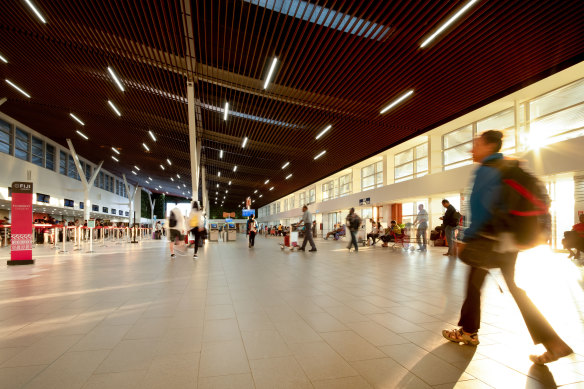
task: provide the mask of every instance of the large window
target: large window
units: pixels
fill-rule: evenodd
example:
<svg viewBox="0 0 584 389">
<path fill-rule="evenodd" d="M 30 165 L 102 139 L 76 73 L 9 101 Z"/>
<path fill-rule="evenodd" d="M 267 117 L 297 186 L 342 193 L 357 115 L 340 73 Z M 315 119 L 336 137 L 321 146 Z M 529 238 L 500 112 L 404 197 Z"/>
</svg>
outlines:
<svg viewBox="0 0 584 389">
<path fill-rule="evenodd" d="M 64 151 L 60 151 L 59 170 L 60 174 L 67 175 L 67 155 Z"/>
<path fill-rule="evenodd" d="M 306 195 L 304 191 L 300 193 L 299 194 L 299 207 L 304 207 L 302 206 L 306 205 Z"/>
<path fill-rule="evenodd" d="M 352 191 L 352 173 L 349 173 L 345 175 L 340 177 L 339 178 L 338 193 L 339 197 L 342 197 L 347 195 L 351 193 Z"/>
<path fill-rule="evenodd" d="M 72 178 L 80 180 L 79 173 L 78 175 L 77 169 L 75 165 L 75 162 L 72 156 L 70 155 L 69 154 L 68 169 L 68 176 Z"/>
<path fill-rule="evenodd" d="M 295 207 L 295 196 L 291 196 L 290 199 L 289 203 L 290 209 L 294 209 Z"/>
<path fill-rule="evenodd" d="M 529 140 L 534 143 L 533 146 L 538 146 L 584 135 L 584 79 L 582 79 L 558 89 L 532 100 L 529 104 L 530 129 Z"/>
<path fill-rule="evenodd" d="M 55 167 L 55 147 L 49 144 L 46 144 L 46 151 L 45 166 L 46 168 L 54 171 Z"/>
<path fill-rule="evenodd" d="M 428 172 L 428 144 L 427 142 L 417 146 L 395 155 L 394 157 L 395 171 L 395 182 L 399 182 L 408 180 L 426 175 Z"/>
<path fill-rule="evenodd" d="M 378 162 L 362 168 L 361 173 L 361 187 L 362 191 L 363 191 L 383 186 L 383 160 Z"/>
<path fill-rule="evenodd" d="M 11 150 L 12 140 L 12 132 L 10 123 L 0 120 L 0 151 L 7 154 L 11 154 L 12 148 Z"/>
<path fill-rule="evenodd" d="M 88 163 L 84 163 L 83 169 L 85 173 L 86 181 L 87 179 L 88 183 L 91 178 L 92 168 L 90 164 Z"/>
<path fill-rule="evenodd" d="M 316 201 L 316 188 L 311 188 L 309 191 L 309 204 L 315 203 Z"/>
<path fill-rule="evenodd" d="M 472 163 L 471 153 L 472 147 L 473 135 L 474 133 L 472 124 L 443 135 L 443 161 L 444 169 L 447 170 L 451 169 Z"/>
<path fill-rule="evenodd" d="M 30 137 L 28 133 L 16 127 L 15 135 L 16 133 L 15 144 L 15 157 L 28 161 L 29 159 L 29 153 Z"/>
<path fill-rule="evenodd" d="M 99 174 L 99 188 L 104 189 L 105 187 L 105 179 L 104 174 L 105 173 L 101 172 Z"/>
<path fill-rule="evenodd" d="M 336 198 L 335 191 L 335 180 L 332 180 L 322 184 L 322 201 L 325 201 Z"/>
<path fill-rule="evenodd" d="M 504 135 L 502 149 L 503 152 L 514 153 L 516 150 L 515 114 L 513 108 L 511 108 L 481 120 L 476 123 L 476 133 L 479 135 L 488 130 L 500 130 Z"/>
<path fill-rule="evenodd" d="M 43 167 L 43 156 L 44 152 L 43 145 L 43 141 L 40 139 L 33 136 L 32 139 L 32 149 L 31 147 L 32 155 L 31 162 L 36 165 Z"/>
</svg>

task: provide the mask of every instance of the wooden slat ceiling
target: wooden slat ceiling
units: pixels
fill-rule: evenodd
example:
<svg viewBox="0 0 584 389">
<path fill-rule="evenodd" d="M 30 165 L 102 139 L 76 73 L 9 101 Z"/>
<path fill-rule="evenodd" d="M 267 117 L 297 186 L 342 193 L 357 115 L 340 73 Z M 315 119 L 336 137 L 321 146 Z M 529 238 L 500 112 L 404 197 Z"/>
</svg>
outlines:
<svg viewBox="0 0 584 389">
<path fill-rule="evenodd" d="M 9 97 L 0 110 L 60 143 L 71 137 L 79 153 L 95 162 L 105 160 L 105 169 L 121 174 L 155 192 L 167 191 L 178 196 L 191 188 L 186 80 L 195 82 L 195 101 L 201 113 L 197 126 L 211 199 L 215 198 L 216 184 L 220 184 L 220 200 L 229 188 L 224 207 L 233 210 L 250 194 L 257 207 L 283 196 L 486 103 L 584 59 L 584 1 L 479 1 L 429 46 L 420 49 L 421 41 L 468 1 L 343 1 L 257 0 L 211 1 L 194 0 L 154 1 L 105 0 L 99 1 L 33 0 L 48 22 L 43 25 L 22 0 L 0 2 L 0 52 L 10 63 L 0 63 L 0 78 L 10 79 L 33 96 L 29 100 L 2 81 L 0 97 Z M 411 88 L 415 93 L 402 104 L 382 116 L 379 112 L 388 102 Z M 89 142 L 74 134 L 81 127 L 68 116 L 71 111 L 84 120 Z M 266 90 L 262 87 L 273 57 L 279 58 L 274 77 Z M 117 88 L 106 70 L 111 65 L 125 85 L 124 93 Z M 123 113 L 118 118 L 106 103 L 111 99 Z M 119 164 L 111 159 L 111 146 L 121 151 Z M 226 100 L 231 105 L 228 120 L 224 122 L 222 110 Z M 314 136 L 329 124 L 333 128 L 317 141 Z M 141 168 L 138 178 L 129 173 L 135 164 Z M 316 162 L 312 158 L 324 149 L 327 153 Z M 156 133 L 157 143 L 149 139 L 148 131 Z M 245 135 L 250 139 L 244 150 L 241 145 Z M 142 142 L 149 144 L 150 153 L 141 148 Z M 341 19 L 341 25 L 322 22 Z M 154 179 L 152 184 L 144 184 L 148 175 Z"/>
</svg>

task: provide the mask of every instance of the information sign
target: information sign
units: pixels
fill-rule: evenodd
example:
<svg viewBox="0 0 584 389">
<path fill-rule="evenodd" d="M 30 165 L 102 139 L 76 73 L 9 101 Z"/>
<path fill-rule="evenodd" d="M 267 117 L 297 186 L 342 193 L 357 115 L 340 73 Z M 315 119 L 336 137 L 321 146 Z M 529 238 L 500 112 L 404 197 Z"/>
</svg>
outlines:
<svg viewBox="0 0 584 389">
<path fill-rule="evenodd" d="M 242 212 L 242 216 L 244 217 L 248 217 L 252 215 L 255 215 L 255 209 L 243 209 Z"/>
<path fill-rule="evenodd" d="M 89 220 L 88 219 L 87 226 L 89 228 L 95 228 L 96 225 L 96 221 L 93 219 Z"/>
<path fill-rule="evenodd" d="M 15 265 L 34 264 L 32 257 L 33 209 L 32 205 L 33 197 L 33 184 L 30 182 L 12 182 L 12 189 L 11 222 L 11 259 L 6 263 L 9 265 Z"/>
</svg>

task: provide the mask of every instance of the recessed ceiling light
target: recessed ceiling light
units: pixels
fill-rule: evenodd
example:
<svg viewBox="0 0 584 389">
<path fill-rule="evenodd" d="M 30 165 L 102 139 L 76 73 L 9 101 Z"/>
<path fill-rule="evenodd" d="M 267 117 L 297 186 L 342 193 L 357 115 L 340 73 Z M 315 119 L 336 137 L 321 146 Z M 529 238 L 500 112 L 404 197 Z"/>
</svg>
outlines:
<svg viewBox="0 0 584 389">
<path fill-rule="evenodd" d="M 261 195 L 260 193 L 259 198 L 263 197 L 262 193 Z"/>
<path fill-rule="evenodd" d="M 232 182 L 230 181 L 229 180 L 228 185 L 231 185 Z"/>
<path fill-rule="evenodd" d="M 121 114 L 119 110 L 117 108 L 113 103 L 112 101 L 108 100 L 108 103 L 110 106 L 115 112 L 118 116 L 121 116 Z"/>
<path fill-rule="evenodd" d="M 10 80 L 6 79 L 5 78 L 6 83 L 7 83 L 17 90 L 22 94 L 26 96 L 27 98 L 31 98 L 31 96 L 22 89 L 12 82 Z"/>
<path fill-rule="evenodd" d="M 414 90 L 413 89 L 406 92 L 389 104 L 380 111 L 380 115 L 386 112 L 413 94 Z"/>
<path fill-rule="evenodd" d="M 323 150 L 323 151 L 319 153 L 319 154 L 314 157 L 314 161 L 315 160 L 319 158 L 326 153 L 326 150 Z"/>
<path fill-rule="evenodd" d="M 223 156 L 223 150 L 221 149 L 219 154 L 219 158 L 221 158 L 222 160 Z"/>
<path fill-rule="evenodd" d="M 114 80 L 118 87 L 121 91 L 124 91 L 124 87 L 111 67 L 106 68 Z"/>
<path fill-rule="evenodd" d="M 321 137 L 332 128 L 332 125 L 329 125 L 324 129 L 317 135 L 315 139 L 317 140 Z"/>
<path fill-rule="evenodd" d="M 77 130 L 76 129 L 76 133 L 77 133 L 81 136 L 87 140 L 88 140 L 88 137 L 84 134 L 81 132 Z"/>
<path fill-rule="evenodd" d="M 152 140 L 156 142 L 157 140 L 153 132 L 149 130 L 149 132 L 148 130 L 150 136 L 152 139 Z"/>
<path fill-rule="evenodd" d="M 26 3 L 32 10 L 40 20 L 43 24 L 46 24 L 46 21 L 40 12 L 30 0 L 25 0 Z"/>
<path fill-rule="evenodd" d="M 233 172 L 236 172 L 237 168 L 237 165 L 235 165 L 233 169 Z"/>
<path fill-rule="evenodd" d="M 271 181 L 268 179 L 263 183 L 266 185 Z"/>
<path fill-rule="evenodd" d="M 290 162 L 286 162 L 282 167 L 282 169 L 285 169 L 288 165 L 289 167 Z"/>
<path fill-rule="evenodd" d="M 428 38 L 424 40 L 420 47 L 423 48 L 426 46 L 441 33 L 449 26 L 467 11 L 471 6 L 475 4 L 478 0 L 470 0 L 468 3 L 444 23 L 433 33 Z"/>
<path fill-rule="evenodd" d="M 70 113 L 70 116 L 79 123 L 84 126 L 85 126 L 85 123 L 78 118 L 77 116 L 72 113 Z"/>
<path fill-rule="evenodd" d="M 254 193 L 255 195 L 258 191 L 259 190 L 254 190 L 253 194 Z"/>
<path fill-rule="evenodd" d="M 160 165 L 161 169 L 164 170 L 165 170 L 165 168 L 161 163 Z"/>
<path fill-rule="evenodd" d="M 179 178 L 181 178 L 179 174 L 176 174 L 177 178 L 181 179 Z"/>
<path fill-rule="evenodd" d="M 292 174 L 290 174 L 284 178 L 286 179 L 286 180 L 292 177 Z"/>
<path fill-rule="evenodd" d="M 225 103 L 224 114 L 224 121 L 226 121 L 228 116 L 229 104 L 228 102 Z"/>
<path fill-rule="evenodd" d="M 242 148 L 246 148 L 245 147 L 248 141 L 248 137 L 246 137 L 248 136 L 244 137 L 242 144 Z"/>
<path fill-rule="evenodd" d="M 267 87 L 273 75 L 274 70 L 277 63 L 277 57 L 274 57 L 271 64 L 267 77 L 264 84 L 264 89 L 267 89 Z"/>
<path fill-rule="evenodd" d="M 112 150 L 119 155 L 120 153 L 116 148 L 112 147 L 111 148 Z"/>
<path fill-rule="evenodd" d="M 144 148 L 148 151 L 150 151 L 149 147 L 144 143 L 142 144 Z"/>
<path fill-rule="evenodd" d="M 216 184 L 217 189 L 219 186 L 219 184 Z"/>
</svg>

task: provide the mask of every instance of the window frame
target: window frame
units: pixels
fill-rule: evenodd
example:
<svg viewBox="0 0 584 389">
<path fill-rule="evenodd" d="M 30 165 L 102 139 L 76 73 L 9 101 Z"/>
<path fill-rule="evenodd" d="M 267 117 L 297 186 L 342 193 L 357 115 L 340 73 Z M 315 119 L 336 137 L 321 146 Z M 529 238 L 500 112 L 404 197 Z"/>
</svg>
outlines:
<svg viewBox="0 0 584 389">
<path fill-rule="evenodd" d="M 384 183 L 383 182 L 383 171 L 384 167 L 383 160 L 377 161 L 370 164 L 361 168 L 361 191 L 364 191 L 373 189 L 383 187 Z M 364 182 L 365 178 L 366 179 L 370 177 L 373 177 L 373 184 L 369 186 L 365 187 Z M 371 167 L 373 165 L 373 173 L 370 175 L 364 176 L 363 173 L 364 170 Z M 379 174 L 381 177 L 381 183 L 378 182 L 378 178 Z M 381 166 L 381 170 L 378 170 L 378 166 Z"/>
<path fill-rule="evenodd" d="M 394 154 L 394 183 L 406 181 L 426 175 L 429 173 L 429 143 L 430 142 L 426 141 L 405 150 L 399 153 Z M 400 177 L 397 176 L 397 169 L 410 164 L 412 165 L 412 174 Z M 412 160 L 406 162 L 399 165 L 396 164 L 396 160 L 400 154 L 401 155 L 411 151 L 412 153 Z M 424 159 L 427 159 L 426 170 L 418 171 L 418 166 L 417 162 Z M 418 156 L 417 149 L 421 146 L 426 146 L 426 154 L 423 156 Z"/>
</svg>

